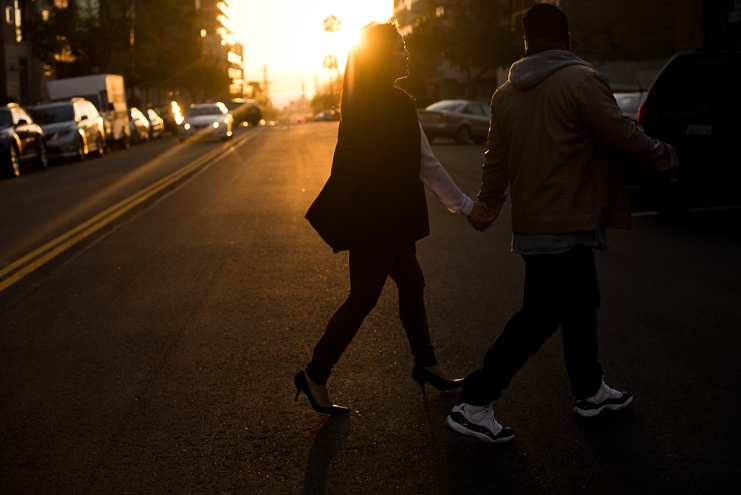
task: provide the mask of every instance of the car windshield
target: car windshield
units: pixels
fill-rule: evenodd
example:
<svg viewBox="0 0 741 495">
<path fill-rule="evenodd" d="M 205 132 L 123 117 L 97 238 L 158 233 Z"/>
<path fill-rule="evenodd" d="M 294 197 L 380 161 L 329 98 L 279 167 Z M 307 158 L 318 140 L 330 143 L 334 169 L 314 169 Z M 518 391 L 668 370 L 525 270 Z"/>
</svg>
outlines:
<svg viewBox="0 0 741 495">
<path fill-rule="evenodd" d="M 74 121 L 75 117 L 74 110 L 72 105 L 57 105 L 59 106 L 39 107 L 27 110 L 35 122 L 42 125 L 46 124 L 62 122 Z"/>
<path fill-rule="evenodd" d="M 457 111 L 460 106 L 461 108 L 462 104 L 461 102 L 444 101 L 440 101 L 431 105 L 426 108 L 426 110 L 432 110 Z"/>
<path fill-rule="evenodd" d="M 13 122 L 11 114 L 9 111 L 0 111 L 0 128 L 5 128 L 13 126 Z"/>
<path fill-rule="evenodd" d="M 209 106 L 207 107 L 193 107 L 189 108 L 187 112 L 187 116 L 213 115 L 222 115 L 221 110 L 216 106 Z"/>
</svg>

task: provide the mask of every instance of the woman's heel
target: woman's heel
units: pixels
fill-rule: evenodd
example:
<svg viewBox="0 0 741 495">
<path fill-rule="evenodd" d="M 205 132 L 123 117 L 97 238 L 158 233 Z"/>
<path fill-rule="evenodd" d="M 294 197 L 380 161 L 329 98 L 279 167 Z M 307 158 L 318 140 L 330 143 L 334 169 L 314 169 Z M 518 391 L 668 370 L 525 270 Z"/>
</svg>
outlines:
<svg viewBox="0 0 741 495">
<path fill-rule="evenodd" d="M 322 406 L 318 405 L 313 396 L 309 387 L 304 371 L 300 371 L 295 377 L 294 380 L 297 390 L 295 400 L 295 402 L 298 398 L 299 393 L 303 391 L 309 399 L 314 410 L 321 413 L 335 415 L 350 412 L 349 408 L 334 405 L 330 403 L 328 406 Z"/>
<path fill-rule="evenodd" d="M 441 391 L 449 391 L 462 386 L 464 379 L 446 380 L 440 377 L 420 366 L 415 365 L 412 372 L 412 377 L 422 388 L 424 397 L 426 394 L 424 384 L 428 383 L 438 390 Z"/>
<path fill-rule="evenodd" d="M 423 369 L 423 368 L 415 366 L 413 369 L 412 376 L 415 381 L 421 386 L 423 394 L 426 398 L 425 381 L 420 372 L 418 372 L 418 369 Z"/>
</svg>

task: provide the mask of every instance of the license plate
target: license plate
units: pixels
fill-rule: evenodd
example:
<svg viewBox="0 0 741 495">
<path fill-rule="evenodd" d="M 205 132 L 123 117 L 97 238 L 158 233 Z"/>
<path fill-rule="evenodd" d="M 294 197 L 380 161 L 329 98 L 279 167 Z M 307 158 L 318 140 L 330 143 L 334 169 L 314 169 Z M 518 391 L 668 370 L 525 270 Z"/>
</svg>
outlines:
<svg viewBox="0 0 741 495">
<path fill-rule="evenodd" d="M 688 124 L 686 130 L 685 135 L 707 136 L 712 136 L 712 125 L 700 124 Z"/>
</svg>

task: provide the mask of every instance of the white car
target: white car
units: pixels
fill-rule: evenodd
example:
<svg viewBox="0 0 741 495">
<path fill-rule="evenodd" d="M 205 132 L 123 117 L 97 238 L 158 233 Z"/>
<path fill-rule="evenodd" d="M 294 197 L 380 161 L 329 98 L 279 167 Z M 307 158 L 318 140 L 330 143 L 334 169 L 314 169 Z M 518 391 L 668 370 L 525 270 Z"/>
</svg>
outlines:
<svg viewBox="0 0 741 495">
<path fill-rule="evenodd" d="M 201 139 L 217 138 L 226 140 L 233 136 L 232 129 L 233 118 L 224 104 L 220 102 L 215 103 L 206 103 L 193 105 L 187 109 L 183 122 L 178 127 L 178 138 L 180 142 L 190 138 Z"/>
</svg>

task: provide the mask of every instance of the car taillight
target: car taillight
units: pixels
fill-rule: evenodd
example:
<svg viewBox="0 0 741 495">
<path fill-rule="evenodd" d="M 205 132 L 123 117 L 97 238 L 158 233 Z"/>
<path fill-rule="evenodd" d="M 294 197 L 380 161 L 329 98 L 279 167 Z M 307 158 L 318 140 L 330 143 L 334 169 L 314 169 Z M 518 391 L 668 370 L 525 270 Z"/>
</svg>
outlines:
<svg viewBox="0 0 741 495">
<path fill-rule="evenodd" d="M 441 114 L 440 118 L 440 122 L 445 123 L 449 122 L 449 116 L 445 114 Z"/>
<path fill-rule="evenodd" d="M 640 129 L 644 128 L 645 122 L 645 103 L 644 103 L 639 106 L 637 117 L 637 125 Z"/>
</svg>

